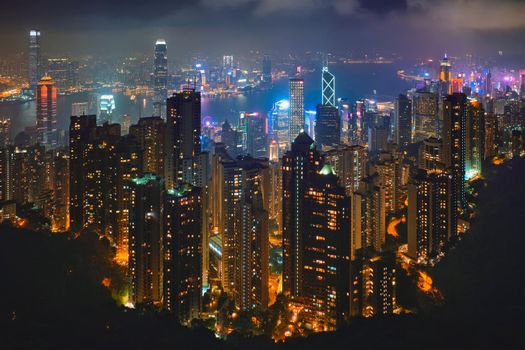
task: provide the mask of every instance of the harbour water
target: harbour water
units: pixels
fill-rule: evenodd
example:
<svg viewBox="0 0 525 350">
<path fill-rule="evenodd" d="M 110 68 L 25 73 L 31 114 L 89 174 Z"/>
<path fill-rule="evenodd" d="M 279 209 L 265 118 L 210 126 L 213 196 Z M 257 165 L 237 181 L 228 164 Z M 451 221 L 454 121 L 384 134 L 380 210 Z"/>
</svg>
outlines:
<svg viewBox="0 0 525 350">
<path fill-rule="evenodd" d="M 412 87 L 413 83 L 399 79 L 396 71 L 400 68 L 395 64 L 335 64 L 330 67 L 331 72 L 336 76 L 336 96 L 347 98 L 352 102 L 360 98 L 368 97 L 383 100 L 393 100 L 396 95 L 403 92 Z M 226 120 L 235 125 L 240 111 L 267 113 L 272 107 L 273 103 L 279 100 L 288 98 L 288 79 L 281 79 L 275 83 L 271 89 L 244 95 L 220 98 L 202 98 L 202 117 L 218 122 Z M 36 116 L 36 101 L 30 101 L 23 103 L 0 103 L 0 117 L 10 117 L 12 122 L 12 131 L 13 137 L 24 128 L 35 124 Z M 131 116 L 133 123 L 141 116 L 150 116 L 152 112 L 151 99 L 140 96 L 133 100 L 122 93 L 115 93 L 116 108 L 113 114 L 115 122 L 119 122 L 122 115 L 126 114 Z M 73 95 L 59 96 L 57 100 L 57 125 L 59 129 L 68 130 L 72 103 L 79 102 L 88 102 L 89 93 L 79 93 Z M 305 110 L 314 110 L 321 99 L 321 81 L 320 72 L 305 74 Z M 100 93 L 111 93 L 101 89 Z"/>
</svg>

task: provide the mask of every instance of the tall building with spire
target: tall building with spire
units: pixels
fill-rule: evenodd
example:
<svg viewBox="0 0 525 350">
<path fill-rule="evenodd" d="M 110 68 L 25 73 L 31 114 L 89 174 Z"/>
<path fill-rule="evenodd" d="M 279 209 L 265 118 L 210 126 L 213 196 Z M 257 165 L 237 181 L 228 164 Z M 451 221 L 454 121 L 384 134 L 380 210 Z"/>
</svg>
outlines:
<svg viewBox="0 0 525 350">
<path fill-rule="evenodd" d="M 168 68 L 167 57 L 167 45 L 165 39 L 158 39 L 155 44 L 154 59 L 154 88 L 153 111 L 153 116 L 162 117 L 166 116 L 167 83 Z"/>
<path fill-rule="evenodd" d="M 37 91 L 37 131 L 38 135 L 37 140 L 48 149 L 56 148 L 58 141 L 56 107 L 57 90 L 54 82 L 51 77 L 46 75 L 38 82 Z"/>
<path fill-rule="evenodd" d="M 322 105 L 336 107 L 335 88 L 335 76 L 329 71 L 328 64 L 327 60 L 323 60 L 322 75 Z"/>
<path fill-rule="evenodd" d="M 32 29 L 29 33 L 29 80 L 30 88 L 34 90 L 37 86 L 42 74 L 41 69 L 41 62 L 40 39 L 41 34 L 40 31 L 36 29 Z"/>
<path fill-rule="evenodd" d="M 294 78 L 289 80 L 289 87 L 290 97 L 289 101 L 290 105 L 289 110 L 290 115 L 289 122 L 289 141 L 291 144 L 299 134 L 305 127 L 305 120 L 304 97 L 304 80 L 301 78 Z"/>
<path fill-rule="evenodd" d="M 451 63 L 446 53 L 443 58 L 440 62 L 440 68 L 439 79 L 442 84 L 442 93 L 445 94 L 450 93 L 452 77 L 451 67 Z"/>
</svg>

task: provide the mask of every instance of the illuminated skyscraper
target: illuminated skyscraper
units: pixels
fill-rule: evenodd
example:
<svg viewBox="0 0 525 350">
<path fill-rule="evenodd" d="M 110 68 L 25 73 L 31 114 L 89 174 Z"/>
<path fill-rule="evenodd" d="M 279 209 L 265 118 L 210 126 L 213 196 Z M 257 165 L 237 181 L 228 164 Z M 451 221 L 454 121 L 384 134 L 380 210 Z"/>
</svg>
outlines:
<svg viewBox="0 0 525 350">
<path fill-rule="evenodd" d="M 201 308 L 202 282 L 202 251 L 201 242 L 202 238 L 201 225 L 201 217 L 202 205 L 200 188 L 185 184 L 173 189 L 167 189 L 164 217 L 163 255 L 164 259 L 163 266 L 163 303 L 165 309 L 175 314 L 181 322 L 187 322 L 199 317 Z"/>
<path fill-rule="evenodd" d="M 358 249 L 356 254 L 356 258 L 352 261 L 351 268 L 350 312 L 353 317 L 369 317 L 392 314 L 396 306 L 396 263 L 395 254 L 387 253 L 380 254 L 372 249 L 368 248 Z"/>
<path fill-rule="evenodd" d="M 39 30 L 31 29 L 29 35 L 29 83 L 32 90 L 36 89 L 39 81 L 42 77 L 41 64 L 40 39 L 41 34 Z"/>
<path fill-rule="evenodd" d="M 457 204 L 457 208 L 461 210 L 465 208 L 466 204 L 465 191 L 465 183 L 466 139 L 467 99 L 465 94 L 461 94 L 455 93 L 444 98 L 443 103 L 443 120 L 442 141 L 443 145 L 442 152 L 442 160 L 446 167 L 451 169 L 454 189 L 453 194 Z"/>
<path fill-rule="evenodd" d="M 315 130 L 315 139 L 317 143 L 321 148 L 326 147 L 332 147 L 337 145 L 340 143 L 341 127 L 341 120 L 338 109 L 331 105 L 322 104 L 317 106 Z"/>
<path fill-rule="evenodd" d="M 377 157 L 372 163 L 370 167 L 370 173 L 376 173 L 379 177 L 379 182 L 384 190 L 385 196 L 385 209 L 387 213 L 393 213 L 401 209 L 403 205 L 403 201 L 406 196 L 406 184 L 404 180 L 404 169 L 402 153 L 399 150 L 398 146 L 394 144 L 389 144 L 388 149 L 379 153 Z"/>
<path fill-rule="evenodd" d="M 351 244 L 351 260 L 355 259 L 356 251 L 361 248 L 371 248 L 378 252 L 381 250 L 385 242 L 386 226 L 385 218 L 386 214 L 385 188 L 380 182 L 379 174 L 366 177 L 361 181 L 359 190 L 355 192 L 352 197 Z"/>
<path fill-rule="evenodd" d="M 474 99 L 469 99 L 467 107 L 466 126 L 466 132 L 465 139 L 466 143 L 465 148 L 466 153 L 465 158 L 465 173 L 466 179 L 470 179 L 476 176 L 482 175 L 482 162 L 484 155 L 485 143 L 485 114 L 480 102 Z"/>
<path fill-rule="evenodd" d="M 345 189 L 348 196 L 350 196 L 359 189 L 360 182 L 366 176 L 367 152 L 364 147 L 357 145 L 353 145 L 351 146 L 340 146 L 325 153 L 325 161 L 331 165 L 339 179 L 340 183 Z"/>
<path fill-rule="evenodd" d="M 250 114 L 246 114 L 246 140 L 247 148 L 246 150 L 248 154 L 255 158 L 268 158 L 268 145 L 267 124 L 267 120 L 262 114 L 256 113 L 252 113 Z"/>
<path fill-rule="evenodd" d="M 234 161 L 225 160 L 222 164 L 223 187 L 221 191 L 223 196 L 223 215 L 224 228 L 222 236 L 222 266 L 223 270 L 222 283 L 225 290 L 233 294 L 236 305 L 243 311 L 259 306 L 268 307 L 268 249 L 269 245 L 268 230 L 269 178 L 268 161 L 256 159 L 249 157 L 240 158 Z"/>
<path fill-rule="evenodd" d="M 166 181 L 169 188 L 173 188 L 175 183 L 182 182 L 194 184 L 195 161 L 201 150 L 200 135 L 201 137 L 201 94 L 193 89 L 185 89 L 169 98 L 167 104 L 167 148 Z"/>
<path fill-rule="evenodd" d="M 288 100 L 281 100 L 276 102 L 273 107 L 269 114 L 269 133 L 273 139 L 277 142 L 279 150 L 279 158 L 289 149 L 290 145 L 289 141 L 290 123 L 290 104 Z"/>
<path fill-rule="evenodd" d="M 335 76 L 331 73 L 329 71 L 328 67 L 328 63 L 324 60 L 322 70 L 322 105 L 336 107 L 335 88 Z"/>
<path fill-rule="evenodd" d="M 452 77 L 451 67 L 451 63 L 446 53 L 443 58 L 440 62 L 440 68 L 439 79 L 442 84 L 442 93 L 445 94 L 450 93 Z"/>
<path fill-rule="evenodd" d="M 453 199 L 453 183 L 451 174 L 440 169 L 429 170 L 431 171 L 420 170 L 418 174 L 411 179 L 408 186 L 408 201 L 410 204 L 408 208 L 408 254 L 419 263 L 427 263 L 443 254 L 446 245 L 450 238 L 456 235 L 457 229 L 457 216 L 455 203 Z"/>
<path fill-rule="evenodd" d="M 283 225 L 283 292 L 293 297 L 301 296 L 303 276 L 303 265 L 302 261 L 304 244 L 303 240 L 304 226 L 303 218 L 307 215 L 304 198 L 307 189 L 309 177 L 321 170 L 321 165 L 322 158 L 319 152 L 315 148 L 314 142 L 306 133 L 302 132 L 296 138 L 292 144 L 291 150 L 285 154 L 282 161 L 283 177 L 283 202 L 282 207 Z"/>
<path fill-rule="evenodd" d="M 48 149 L 56 148 L 58 143 L 56 105 L 57 91 L 53 81 L 50 76 L 45 76 L 38 82 L 37 93 L 37 134 L 38 132 L 37 140 Z"/>
<path fill-rule="evenodd" d="M 168 74 L 167 51 L 167 46 L 166 41 L 162 39 L 158 39 L 155 44 L 154 61 L 154 87 L 153 110 L 153 116 L 162 117 L 166 117 L 166 100 L 168 96 L 167 91 L 167 78 Z"/>
<path fill-rule="evenodd" d="M 290 115 L 289 134 L 289 142 L 291 143 L 299 134 L 305 127 L 305 121 L 304 98 L 304 80 L 300 78 L 294 78 L 289 80 L 290 103 L 290 107 L 289 111 Z"/>
<path fill-rule="evenodd" d="M 439 112 L 438 93 L 421 90 L 415 93 L 413 97 L 413 121 L 412 125 L 413 133 L 413 142 L 418 142 L 431 137 L 438 137 L 439 133 L 439 120 L 438 116 Z"/>
<path fill-rule="evenodd" d="M 404 95 L 400 95 L 395 99 L 394 122 L 394 134 L 393 141 L 403 148 L 408 146 L 412 141 L 412 104 L 411 100 Z"/>
<path fill-rule="evenodd" d="M 165 173 L 165 144 L 166 122 L 160 117 L 149 117 L 145 118 L 140 118 L 137 124 L 130 127 L 130 135 L 134 136 L 140 144 L 143 151 L 142 157 L 143 163 L 142 171 L 146 173 L 152 173 L 163 177 Z"/>
<path fill-rule="evenodd" d="M 162 245 L 164 200 L 165 196 L 163 179 L 151 174 L 146 174 L 142 177 L 131 179 L 131 191 L 129 229 L 129 265 L 128 272 L 130 283 L 129 299 L 131 303 L 152 302 L 160 302 L 162 298 L 162 276 L 163 270 Z"/>
<path fill-rule="evenodd" d="M 419 149 L 418 165 L 419 169 L 423 169 L 429 171 L 434 170 L 440 167 L 442 163 L 442 143 L 440 139 L 434 138 L 424 139 Z"/>
<path fill-rule="evenodd" d="M 3 148 L 8 146 L 11 142 L 11 119 L 9 118 L 0 117 L 0 148 Z"/>
</svg>

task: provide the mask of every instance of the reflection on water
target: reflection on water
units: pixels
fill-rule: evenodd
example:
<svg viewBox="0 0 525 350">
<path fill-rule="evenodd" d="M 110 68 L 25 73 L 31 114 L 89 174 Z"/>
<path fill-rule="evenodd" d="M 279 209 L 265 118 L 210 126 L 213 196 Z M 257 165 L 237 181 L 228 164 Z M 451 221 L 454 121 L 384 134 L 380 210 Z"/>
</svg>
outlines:
<svg viewBox="0 0 525 350">
<path fill-rule="evenodd" d="M 351 101 L 373 95 L 375 91 L 380 98 L 391 98 L 411 87 L 411 83 L 398 79 L 396 73 L 398 66 L 384 64 L 380 65 L 368 64 L 350 65 L 338 64 L 330 68 L 336 77 L 336 97 L 346 97 Z M 208 116 L 217 123 L 226 120 L 236 125 L 240 111 L 267 113 L 275 101 L 288 98 L 288 81 L 284 79 L 275 83 L 271 90 L 245 95 L 223 98 L 202 98 L 202 114 L 203 118 Z M 24 103 L 0 103 L 0 115 L 12 118 L 12 128 L 13 136 L 28 126 L 35 125 L 36 101 L 32 101 Z M 151 99 L 139 95 L 133 100 L 121 93 L 114 93 L 116 108 L 113 121 L 120 122 L 120 116 L 127 114 L 131 116 L 134 123 L 141 116 L 150 116 L 152 112 Z M 88 102 L 89 93 L 80 93 L 75 95 L 65 96 L 59 96 L 57 100 L 57 123 L 59 128 L 65 130 L 69 129 L 69 119 L 71 112 L 71 104 L 77 102 Z M 305 110 L 313 110 L 321 98 L 321 79 L 319 74 L 316 72 L 305 76 Z M 109 91 L 100 91 L 101 94 Z"/>
</svg>

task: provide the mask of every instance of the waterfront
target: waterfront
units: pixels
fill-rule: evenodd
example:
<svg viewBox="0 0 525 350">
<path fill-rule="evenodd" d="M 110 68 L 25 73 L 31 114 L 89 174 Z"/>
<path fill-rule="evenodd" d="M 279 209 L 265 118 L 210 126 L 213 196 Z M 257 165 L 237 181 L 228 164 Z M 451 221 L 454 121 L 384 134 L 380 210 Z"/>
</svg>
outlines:
<svg viewBox="0 0 525 350">
<path fill-rule="evenodd" d="M 383 100 L 393 99 L 397 94 L 402 93 L 413 86 L 412 82 L 401 80 L 397 74 L 400 65 L 392 64 L 337 64 L 330 67 L 336 78 L 336 96 L 348 98 L 351 102 L 364 97 L 371 97 Z M 288 98 L 288 79 L 282 79 L 276 82 L 271 89 L 250 94 L 221 98 L 202 98 L 202 117 L 219 122 L 226 120 L 233 124 L 237 124 L 238 116 L 240 111 L 267 113 L 275 101 Z M 0 103 L 0 117 L 10 117 L 12 122 L 12 137 L 28 126 L 34 125 L 36 117 L 36 100 L 23 103 Z M 114 122 L 120 122 L 120 116 L 126 114 L 131 116 L 134 123 L 141 116 L 150 116 L 152 112 L 151 99 L 146 97 L 138 96 L 133 100 L 121 93 L 114 93 L 116 107 L 114 114 Z M 59 129 L 68 130 L 71 111 L 71 104 L 77 102 L 88 102 L 89 93 L 79 93 L 73 95 L 59 96 L 57 100 L 57 124 Z M 321 78 L 319 72 L 305 74 L 305 110 L 314 110 L 316 105 L 321 100 Z M 109 89 L 97 91 L 101 93 L 112 93 Z"/>
</svg>

